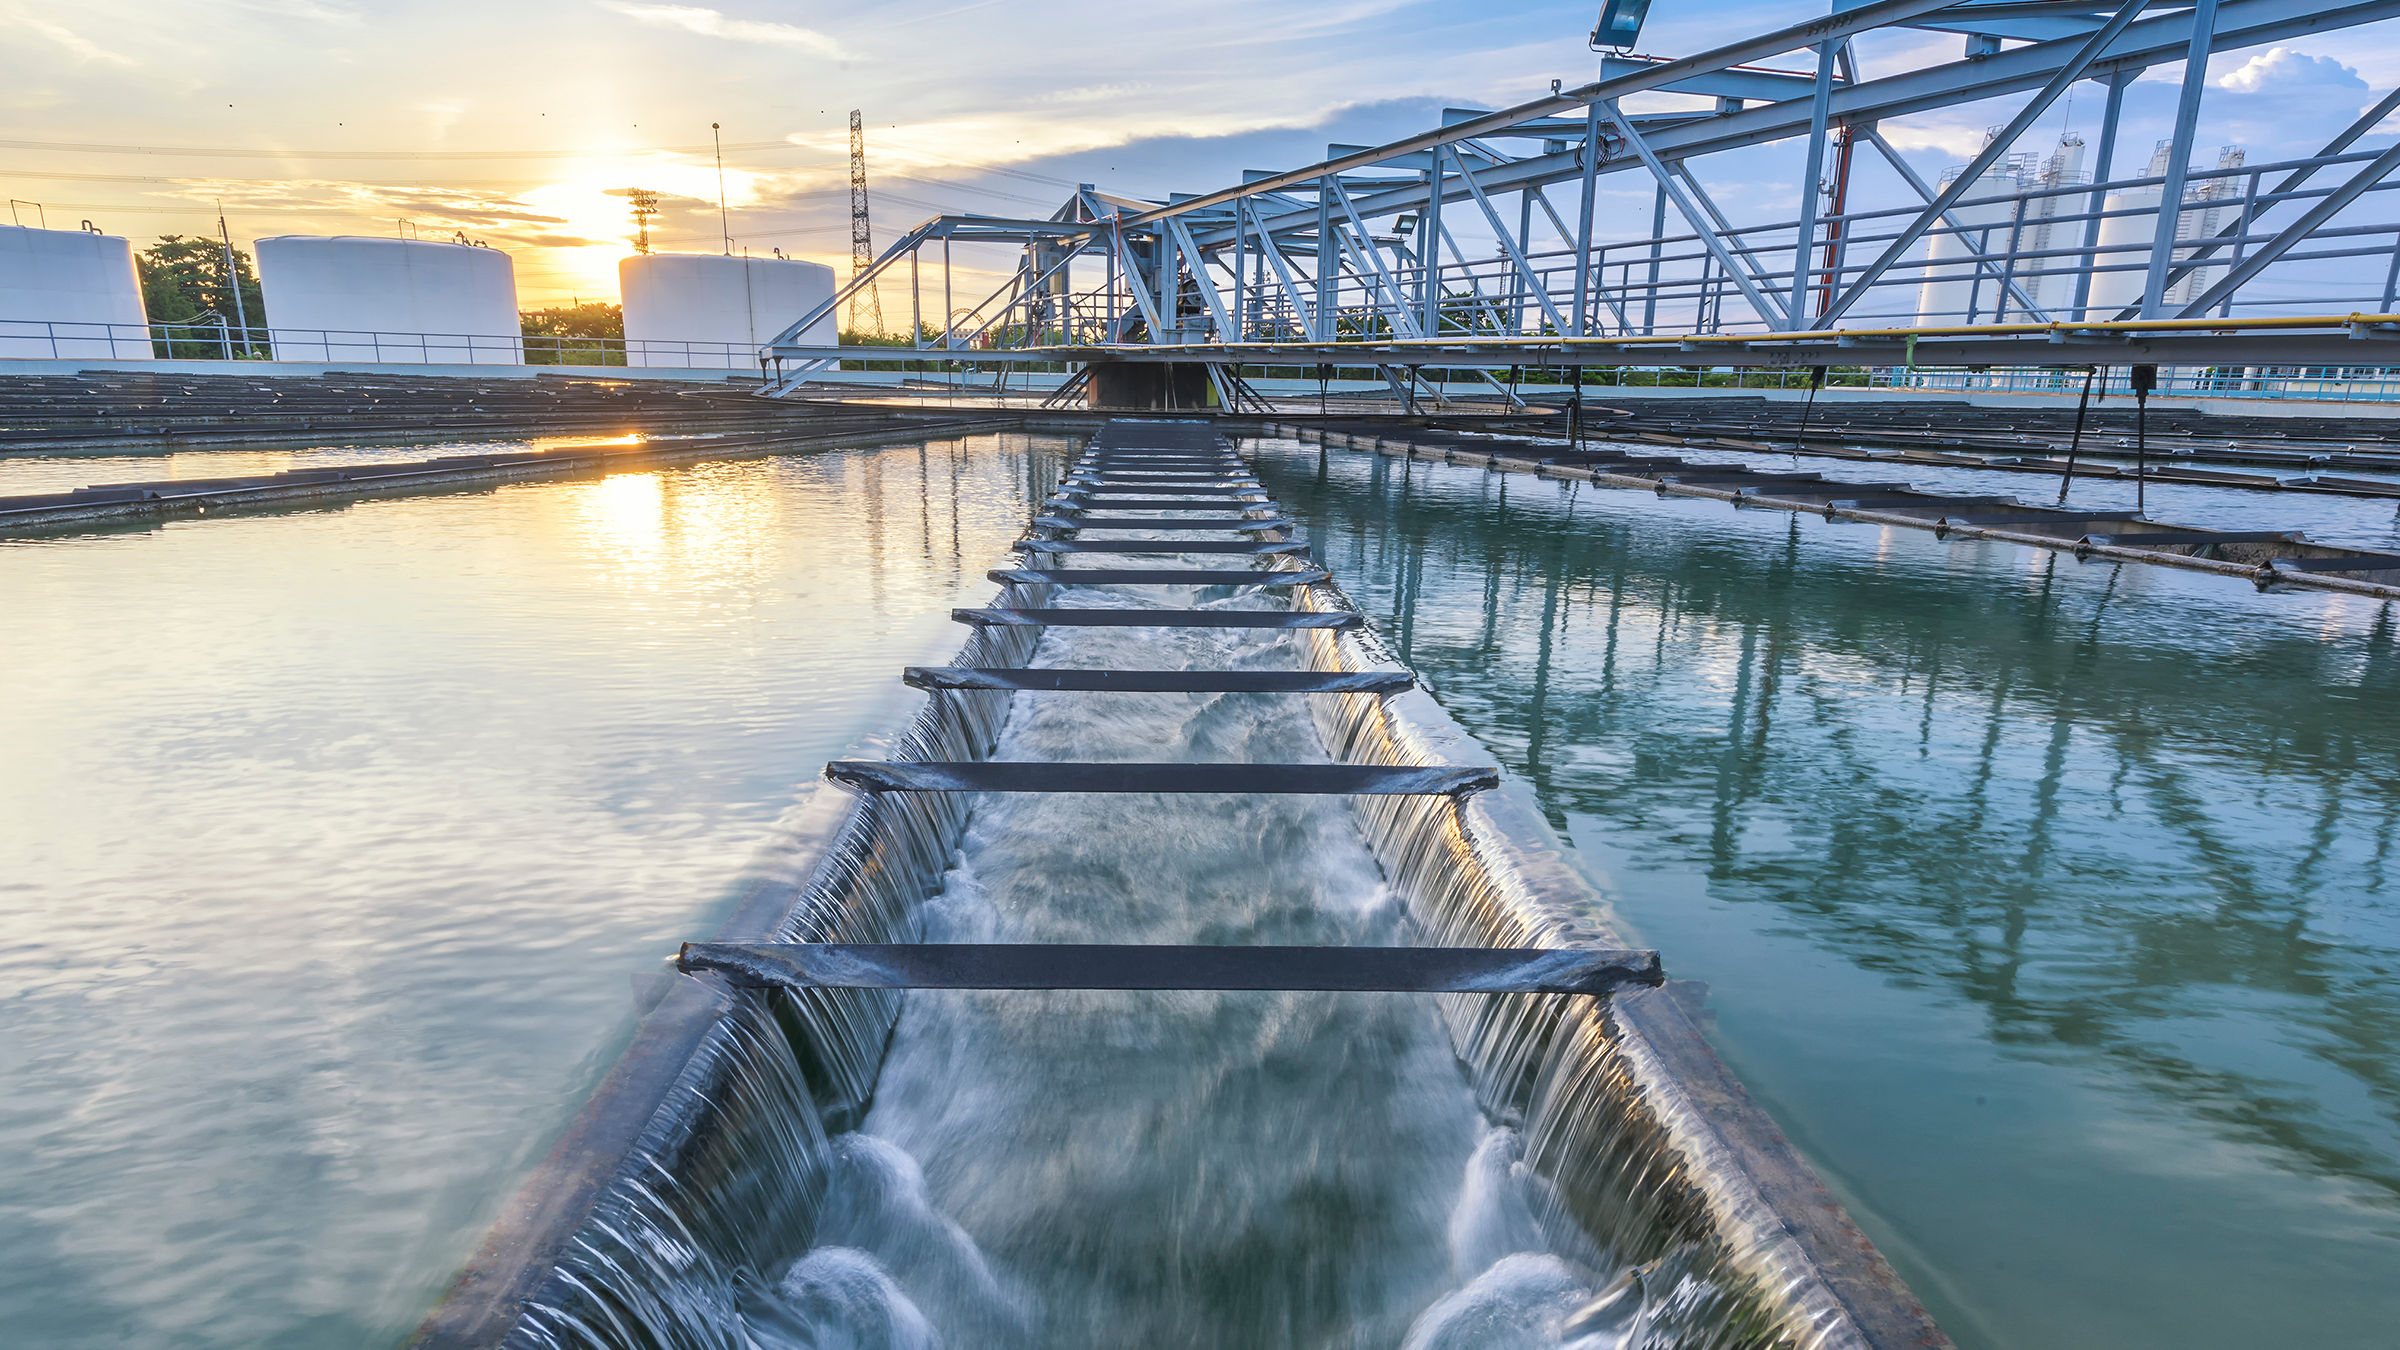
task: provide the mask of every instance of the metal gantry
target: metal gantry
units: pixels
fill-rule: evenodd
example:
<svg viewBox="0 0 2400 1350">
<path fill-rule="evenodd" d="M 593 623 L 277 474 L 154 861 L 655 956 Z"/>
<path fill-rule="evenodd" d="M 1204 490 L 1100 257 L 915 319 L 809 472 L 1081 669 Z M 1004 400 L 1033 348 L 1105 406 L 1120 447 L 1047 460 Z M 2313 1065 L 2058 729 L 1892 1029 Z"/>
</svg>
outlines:
<svg viewBox="0 0 2400 1350">
<path fill-rule="evenodd" d="M 893 350 L 808 347 L 796 335 L 877 277 L 905 273 L 918 348 L 987 363 L 1204 362 L 1228 406 L 1241 397 L 1220 372 L 1240 364 L 1374 366 L 1401 392 L 1417 367 L 2175 364 L 2379 368 L 2399 331 L 2400 223 L 2383 195 L 2400 148 L 2358 148 L 2400 104 L 2400 89 L 2378 99 L 2304 158 L 2195 166 L 2209 57 L 2325 35 L 2400 16 L 2400 0 L 2337 4 L 2297 0 L 1878 0 L 1682 59 L 1607 55 L 1597 81 L 1503 110 L 1448 109 L 1440 126 L 1382 146 L 1330 145 L 1325 161 L 1155 203 L 1082 188 L 1046 221 L 945 214 L 915 227 L 833 299 L 764 349 L 784 392 L 843 357 L 892 360 Z M 1883 124 L 1989 101 L 2009 111 L 1968 164 L 1930 184 L 1899 153 Z M 1705 187 L 1702 160 L 1772 145 L 1796 158 L 1798 199 L 1758 220 L 1730 209 Z M 2119 143 L 2127 86 L 2149 68 L 2183 65 L 2171 135 L 2137 171 Z M 2098 86 L 2104 107 L 2088 173 L 2081 139 L 2065 136 L 2049 157 L 2016 149 L 2078 84 Z M 1962 34 L 1958 61 L 1874 70 L 1858 40 L 1892 28 Z M 998 245 L 1015 254 L 997 288 L 962 297 L 954 250 Z M 1646 214 L 1602 201 L 1603 179 L 1623 173 L 1650 189 Z M 1628 110 L 1626 100 L 1660 93 L 1712 100 L 1684 111 Z M 1858 202 L 1870 160 L 1885 166 L 1883 203 Z M 2279 299 L 2259 278 L 2288 290 L 2297 278 L 2317 294 Z"/>
</svg>

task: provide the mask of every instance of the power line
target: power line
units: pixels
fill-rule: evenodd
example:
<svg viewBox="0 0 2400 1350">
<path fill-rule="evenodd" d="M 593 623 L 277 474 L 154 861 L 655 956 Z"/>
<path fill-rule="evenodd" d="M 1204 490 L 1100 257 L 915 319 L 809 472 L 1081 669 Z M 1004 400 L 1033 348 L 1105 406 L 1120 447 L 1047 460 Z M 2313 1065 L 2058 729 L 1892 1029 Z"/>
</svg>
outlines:
<svg viewBox="0 0 2400 1350">
<path fill-rule="evenodd" d="M 963 160 L 910 146 L 895 144 L 896 148 L 957 167 L 1000 174 L 1046 185 L 1076 189 L 1080 184 L 991 163 Z"/>
<path fill-rule="evenodd" d="M 883 175 L 886 179 L 894 178 L 937 187 L 971 192 L 1048 209 L 1057 205 L 1055 201 L 1030 198 L 990 188 L 953 180 L 933 179 L 912 175 L 887 173 Z"/>
</svg>

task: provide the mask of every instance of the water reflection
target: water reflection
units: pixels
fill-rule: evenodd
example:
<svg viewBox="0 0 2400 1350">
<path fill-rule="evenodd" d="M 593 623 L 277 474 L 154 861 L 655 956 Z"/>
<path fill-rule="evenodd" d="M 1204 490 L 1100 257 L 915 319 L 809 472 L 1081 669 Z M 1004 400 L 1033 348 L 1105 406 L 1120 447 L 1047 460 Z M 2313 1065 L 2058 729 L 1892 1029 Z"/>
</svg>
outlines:
<svg viewBox="0 0 2400 1350">
<path fill-rule="evenodd" d="M 1551 819 L 1609 867 L 1627 916 L 1687 974 L 1746 973 L 1719 996 L 1736 1061 L 1750 1042 L 1805 1046 L 1812 1064 L 1740 1062 L 1746 1075 L 1792 1097 L 1785 1118 L 1890 1221 L 1910 1272 L 1977 1343 L 2235 1344 L 2266 1327 L 2308 1328 L 2337 1344 L 2400 1313 L 2400 1008 L 2400 923 L 2389 878 L 2400 787 L 2400 668 L 2389 607 L 2346 596 L 2261 596 L 2214 578 L 2079 564 L 2056 555 L 1382 458 L 1267 441 L 1264 473 L 1368 612 L 1467 725 L 1533 785 Z M 1887 1133 L 1949 1128 L 1915 1097 L 1959 1062 L 1840 1039 L 1896 989 L 1909 1017 L 1973 1008 L 1978 1025 L 1937 1052 L 2052 1065 L 2031 1111 L 2066 1122 L 1951 1157 L 1925 1190 L 1894 1189 Z M 2137 1254 L 2120 1240 L 2050 1238 L 2079 1268 L 2048 1285 L 1999 1271 L 1959 1228 L 2058 1184 L 2045 1225 L 2103 1229 L 2151 1198 L 2123 1175 L 2127 1135 L 2158 1156 L 2205 1137 L 2234 1160 L 2177 1193 L 2212 1219 L 2160 1224 Z M 1759 970 L 1759 944 L 1831 955 L 1884 986 L 1838 1007 L 1839 974 Z M 1842 1079 L 1846 1096 L 1809 1112 L 1810 1075 Z M 2142 1313 L 2105 1337 L 2093 1329 L 2113 1308 Z"/>
<path fill-rule="evenodd" d="M 0 610 L 9 620 L 0 742 L 0 1159 L 0 1343 L 66 1350 L 109 1344 L 350 1349 L 398 1343 L 480 1238 L 494 1210 L 615 1055 L 640 980 L 679 939 L 711 930 L 801 783 L 863 735 L 890 728 L 919 696 L 897 682 L 902 665 L 944 660 L 960 640 L 946 610 L 989 596 L 983 574 L 1022 527 L 1033 460 L 1054 461 L 1068 443 L 1007 435 L 140 524 L 0 544 Z M 873 502 L 906 503 L 906 547 L 860 548 L 878 531 Z"/>
<path fill-rule="evenodd" d="M 227 445 L 196 448 L 166 445 L 142 447 L 115 446 L 41 451 L 0 450 L 0 495 L 60 492 L 91 485 L 236 476 L 262 476 L 295 469 L 358 463 L 394 463 L 452 454 L 503 454 L 571 447 L 633 444 L 645 438 L 632 434 L 612 436 L 570 435 L 481 440 L 408 442 L 384 440 L 291 447 Z"/>
</svg>

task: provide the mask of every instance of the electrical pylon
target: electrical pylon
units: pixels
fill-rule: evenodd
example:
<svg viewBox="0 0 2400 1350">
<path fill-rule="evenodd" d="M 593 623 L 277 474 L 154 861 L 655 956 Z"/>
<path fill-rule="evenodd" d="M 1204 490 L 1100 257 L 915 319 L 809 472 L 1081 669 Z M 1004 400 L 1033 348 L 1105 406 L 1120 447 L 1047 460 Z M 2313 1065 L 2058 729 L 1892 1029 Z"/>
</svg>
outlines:
<svg viewBox="0 0 2400 1350">
<path fill-rule="evenodd" d="M 850 113 L 850 175 L 852 274 L 854 279 L 872 266 L 874 260 L 865 164 L 862 111 L 853 109 Z M 863 292 L 853 295 L 851 303 L 851 326 L 853 330 L 881 335 L 882 317 L 877 287 L 871 283 Z"/>
</svg>

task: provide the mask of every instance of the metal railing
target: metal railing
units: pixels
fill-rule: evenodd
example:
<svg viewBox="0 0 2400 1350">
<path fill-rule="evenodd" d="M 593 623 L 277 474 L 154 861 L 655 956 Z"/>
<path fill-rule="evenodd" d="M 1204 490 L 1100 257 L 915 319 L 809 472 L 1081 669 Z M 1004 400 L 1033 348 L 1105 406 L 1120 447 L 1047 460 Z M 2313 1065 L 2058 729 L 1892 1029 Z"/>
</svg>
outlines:
<svg viewBox="0 0 2400 1350">
<path fill-rule="evenodd" d="M 442 334 L 256 327 L 221 324 L 129 324 L 0 319 L 0 358 L 117 360 L 198 359 L 324 363 L 517 365 L 721 369 L 750 373 L 760 369 L 756 345 L 747 343 L 570 337 L 543 335 Z"/>
<path fill-rule="evenodd" d="M 2370 402 L 2400 401 L 2400 372 L 2384 367 L 2160 367 L 2154 397 Z M 2074 395 L 2082 390 L 2082 369 L 1911 370 L 1904 367 L 1878 367 L 1868 372 L 1868 384 L 1880 388 L 1971 393 L 2034 393 Z M 2109 394 L 2130 394 L 2121 366 Z"/>
</svg>

